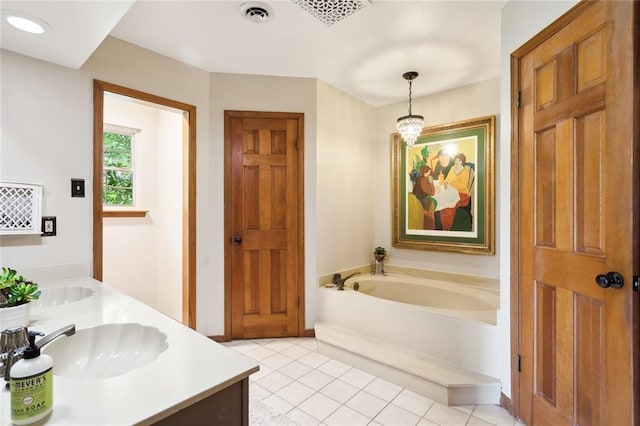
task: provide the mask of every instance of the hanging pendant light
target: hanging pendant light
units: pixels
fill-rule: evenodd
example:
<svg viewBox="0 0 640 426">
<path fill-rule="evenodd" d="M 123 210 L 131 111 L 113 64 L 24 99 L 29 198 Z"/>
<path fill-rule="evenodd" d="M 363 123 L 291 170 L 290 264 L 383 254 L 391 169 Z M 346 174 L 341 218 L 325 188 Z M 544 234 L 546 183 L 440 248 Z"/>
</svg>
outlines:
<svg viewBox="0 0 640 426">
<path fill-rule="evenodd" d="M 403 78 L 409 82 L 409 114 L 398 118 L 396 126 L 406 145 L 410 147 L 414 146 L 417 139 L 421 132 L 424 125 L 424 117 L 420 115 L 413 115 L 411 110 L 412 104 L 412 81 L 418 76 L 418 72 L 410 71 L 403 74 Z"/>
</svg>

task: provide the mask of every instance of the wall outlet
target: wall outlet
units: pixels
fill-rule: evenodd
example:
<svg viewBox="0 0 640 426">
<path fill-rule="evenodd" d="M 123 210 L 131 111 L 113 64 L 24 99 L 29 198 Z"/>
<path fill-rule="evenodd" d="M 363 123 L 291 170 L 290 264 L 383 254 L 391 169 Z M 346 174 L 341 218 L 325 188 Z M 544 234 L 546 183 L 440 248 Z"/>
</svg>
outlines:
<svg viewBox="0 0 640 426">
<path fill-rule="evenodd" d="M 57 229 L 56 222 L 56 217 L 54 216 L 43 216 L 42 219 L 42 226 L 41 228 L 42 236 L 55 236 L 56 234 Z"/>
<path fill-rule="evenodd" d="M 81 197 L 81 198 L 85 197 L 85 180 L 83 179 L 73 179 L 72 177 L 71 182 L 71 196 L 74 197 Z"/>
</svg>

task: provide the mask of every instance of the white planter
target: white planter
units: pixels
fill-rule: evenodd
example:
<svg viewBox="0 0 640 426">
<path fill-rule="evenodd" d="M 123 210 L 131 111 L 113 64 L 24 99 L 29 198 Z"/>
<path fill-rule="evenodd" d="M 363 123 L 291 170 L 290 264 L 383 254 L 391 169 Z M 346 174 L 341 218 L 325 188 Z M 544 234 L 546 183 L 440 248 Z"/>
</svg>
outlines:
<svg viewBox="0 0 640 426">
<path fill-rule="evenodd" d="M 0 308 L 0 331 L 5 330 L 10 328 L 21 327 L 27 327 L 29 320 L 30 307 L 31 303 L 27 303 L 21 305 L 12 307 Z"/>
</svg>

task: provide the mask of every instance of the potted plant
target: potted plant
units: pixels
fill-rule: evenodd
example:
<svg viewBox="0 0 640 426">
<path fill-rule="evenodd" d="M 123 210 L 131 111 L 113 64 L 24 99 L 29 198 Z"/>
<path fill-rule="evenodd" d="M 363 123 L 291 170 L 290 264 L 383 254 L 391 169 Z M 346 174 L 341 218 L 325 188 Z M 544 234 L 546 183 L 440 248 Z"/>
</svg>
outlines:
<svg viewBox="0 0 640 426">
<path fill-rule="evenodd" d="M 385 248 L 380 246 L 376 246 L 373 252 L 374 256 L 377 261 L 383 261 L 386 256 L 387 252 Z"/>
<path fill-rule="evenodd" d="M 28 324 L 30 301 L 38 299 L 41 293 L 38 289 L 38 284 L 27 280 L 22 276 L 17 274 L 16 270 L 6 267 L 2 267 L 0 277 L 0 331 L 10 328 L 17 327 L 22 327 Z"/>
</svg>

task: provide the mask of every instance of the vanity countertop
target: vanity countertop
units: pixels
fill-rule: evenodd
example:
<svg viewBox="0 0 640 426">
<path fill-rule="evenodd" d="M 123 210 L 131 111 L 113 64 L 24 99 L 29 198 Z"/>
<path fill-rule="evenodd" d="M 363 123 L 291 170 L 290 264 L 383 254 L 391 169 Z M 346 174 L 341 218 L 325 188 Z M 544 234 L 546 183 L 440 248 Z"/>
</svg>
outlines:
<svg viewBox="0 0 640 426">
<path fill-rule="evenodd" d="M 149 424 L 164 418 L 227 387 L 244 379 L 260 368 L 255 361 L 217 343 L 140 302 L 89 277 L 78 278 L 40 283 L 40 289 L 45 293 L 48 288 L 71 286 L 89 287 L 95 290 L 93 296 L 71 303 L 47 307 L 32 306 L 29 329 L 47 334 L 69 324 L 75 324 L 77 330 L 112 323 L 135 323 L 155 327 L 167 336 L 168 347 L 154 361 L 119 376 L 96 380 L 73 379 L 57 376 L 54 358 L 54 392 L 53 411 L 44 424 L 57 425 L 116 425 Z M 1 393 L 0 425 L 10 425 L 10 391 L 4 387 L 4 380 L 0 379 Z M 64 336 L 59 339 L 74 339 Z"/>
</svg>

